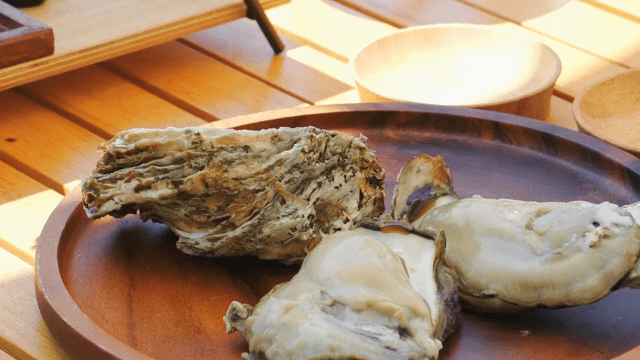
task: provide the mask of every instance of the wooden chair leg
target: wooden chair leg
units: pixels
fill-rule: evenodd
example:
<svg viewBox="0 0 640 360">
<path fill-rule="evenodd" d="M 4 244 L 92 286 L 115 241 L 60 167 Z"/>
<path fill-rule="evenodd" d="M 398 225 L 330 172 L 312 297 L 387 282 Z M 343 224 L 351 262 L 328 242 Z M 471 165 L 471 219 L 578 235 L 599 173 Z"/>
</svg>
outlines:
<svg viewBox="0 0 640 360">
<path fill-rule="evenodd" d="M 275 30 L 266 16 L 262 7 L 258 0 L 244 0 L 247 7 L 247 16 L 248 18 L 256 20 L 261 29 L 275 53 L 277 54 L 281 53 L 284 49 L 284 45 Z"/>
</svg>

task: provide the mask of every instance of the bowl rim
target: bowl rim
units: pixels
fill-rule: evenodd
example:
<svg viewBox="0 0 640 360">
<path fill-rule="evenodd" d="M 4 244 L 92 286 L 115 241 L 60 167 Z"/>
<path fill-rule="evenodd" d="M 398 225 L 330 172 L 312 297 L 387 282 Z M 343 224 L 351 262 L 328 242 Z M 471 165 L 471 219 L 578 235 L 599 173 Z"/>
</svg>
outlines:
<svg viewBox="0 0 640 360">
<path fill-rule="evenodd" d="M 627 76 L 634 73 L 640 73 L 640 69 L 630 69 L 583 88 L 574 99 L 572 106 L 572 112 L 573 118 L 580 131 L 597 138 L 633 154 L 640 154 L 640 146 L 634 146 L 618 141 L 614 138 L 596 131 L 589 123 L 582 114 L 580 107 L 580 105 L 584 96 L 596 87 L 606 82 L 619 78 Z"/>
<path fill-rule="evenodd" d="M 356 84 L 375 94 L 379 94 L 396 102 L 408 102 L 430 104 L 426 102 L 418 102 L 400 98 L 396 96 L 390 96 L 384 92 L 387 90 L 377 91 L 371 91 L 372 87 L 360 77 L 355 67 L 356 60 L 360 54 L 373 45 L 378 42 L 404 33 L 418 31 L 435 28 L 464 28 L 480 30 L 505 34 L 511 36 L 524 40 L 534 45 L 539 46 L 550 54 L 551 54 L 556 63 L 555 70 L 544 84 L 544 86 L 536 90 L 532 90 L 520 94 L 516 96 L 497 101 L 492 101 L 470 104 L 432 104 L 433 105 L 466 107 L 469 108 L 481 108 L 501 105 L 521 100 L 540 93 L 554 86 L 561 73 L 562 67 L 561 59 L 553 49 L 544 43 L 533 38 L 512 30 L 499 28 L 490 25 L 486 25 L 463 23 L 448 23 L 444 24 L 433 24 L 413 26 L 400 29 L 390 34 L 379 37 L 361 47 L 350 57 L 348 65 Z"/>
</svg>

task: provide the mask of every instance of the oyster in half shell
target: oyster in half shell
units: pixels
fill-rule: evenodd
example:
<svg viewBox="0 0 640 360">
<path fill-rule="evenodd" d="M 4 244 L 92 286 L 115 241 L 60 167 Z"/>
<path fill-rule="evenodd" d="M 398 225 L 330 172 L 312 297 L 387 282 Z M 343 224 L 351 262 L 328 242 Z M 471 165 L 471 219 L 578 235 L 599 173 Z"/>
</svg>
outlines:
<svg viewBox="0 0 640 360">
<path fill-rule="evenodd" d="M 302 360 L 307 359 L 366 359 L 370 360 L 407 359 L 437 359 L 444 337 L 451 332 L 458 318 L 455 295 L 449 275 L 441 265 L 445 241 L 443 234 L 429 231 L 419 235 L 411 232 L 407 227 L 376 223 L 368 225 L 381 231 L 362 228 L 332 234 L 319 243 L 306 257 L 299 272 L 288 282 L 277 286 L 254 306 L 232 302 L 224 319 L 228 332 L 240 330 L 248 341 L 250 353 L 243 356 L 248 359 Z"/>
<path fill-rule="evenodd" d="M 307 246 L 338 230 L 351 228 L 359 220 L 379 216 L 384 210 L 384 172 L 363 138 L 344 136 L 338 133 L 308 127 L 271 129 L 258 131 L 204 128 L 135 129 L 121 132 L 100 147 L 104 154 L 91 175 L 82 181 L 84 209 L 91 219 L 109 215 L 119 217 L 139 211 L 143 220 L 152 219 L 168 224 L 179 237 L 177 247 L 183 252 L 196 255 L 219 256 L 253 255 L 265 259 L 274 259 L 286 262 L 299 262 L 305 257 Z"/>
<path fill-rule="evenodd" d="M 599 300 L 618 286 L 638 286 L 638 259 L 640 252 L 640 227 L 627 209 L 607 202 L 596 204 L 583 201 L 561 202 L 538 202 L 503 199 L 486 199 L 478 196 L 460 200 L 452 189 L 450 173 L 441 157 L 422 155 L 411 160 L 400 173 L 391 211 L 420 229 L 426 227 L 444 230 L 447 240 L 444 263 L 456 274 L 456 288 L 463 300 L 472 307 L 501 310 L 528 307 L 561 307 L 587 304 Z"/>
</svg>

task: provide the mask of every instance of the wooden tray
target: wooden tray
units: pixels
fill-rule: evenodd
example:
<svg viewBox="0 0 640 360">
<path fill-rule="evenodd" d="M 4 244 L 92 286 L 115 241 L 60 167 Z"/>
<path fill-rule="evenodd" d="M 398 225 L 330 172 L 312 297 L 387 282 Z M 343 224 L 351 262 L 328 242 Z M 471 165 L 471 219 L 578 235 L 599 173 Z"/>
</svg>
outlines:
<svg viewBox="0 0 640 360">
<path fill-rule="evenodd" d="M 136 51 L 163 43 L 218 25 L 245 17 L 247 8 L 243 0 L 187 0 L 183 1 L 161 0 L 120 0 L 98 1 L 74 0 L 47 0 L 42 5 L 21 9 L 25 14 L 46 24 L 53 29 L 55 36 L 55 52 L 50 56 L 11 66 L 0 70 L 0 90 L 7 89 Z M 258 0 L 264 10 L 289 2 L 289 0 Z M 265 39 L 265 47 L 269 45 Z"/>
<path fill-rule="evenodd" d="M 53 54 L 54 50 L 54 37 L 53 30 L 46 25 L 4 2 L 0 0 L 0 69 Z"/>
<path fill-rule="evenodd" d="M 290 279 L 297 267 L 247 258 L 205 259 L 184 255 L 174 248 L 176 237 L 162 224 L 144 223 L 136 216 L 89 221 L 82 210 L 80 193 L 77 189 L 61 202 L 49 219 L 38 242 L 36 261 L 36 293 L 41 313 L 52 333 L 66 350 L 80 358 L 171 359 L 238 359 L 247 346 L 239 333 L 226 335 L 221 318 L 232 300 L 255 304 L 273 285 Z M 253 129 L 280 126 L 314 126 L 333 129 L 356 135 L 365 134 L 387 173 L 385 185 L 390 199 L 397 172 L 406 160 L 421 153 L 442 154 L 452 170 L 457 191 L 463 197 L 479 194 L 484 196 L 546 201 L 590 200 L 624 204 L 640 201 L 640 160 L 597 139 L 538 121 L 488 111 L 389 103 L 300 108 L 256 114 L 215 123 Z M 459 330 L 446 342 L 441 359 L 599 359 L 612 358 L 640 345 L 640 291 L 623 289 L 592 305 L 559 310 L 539 309 L 512 315 L 482 315 L 465 313 Z"/>
</svg>

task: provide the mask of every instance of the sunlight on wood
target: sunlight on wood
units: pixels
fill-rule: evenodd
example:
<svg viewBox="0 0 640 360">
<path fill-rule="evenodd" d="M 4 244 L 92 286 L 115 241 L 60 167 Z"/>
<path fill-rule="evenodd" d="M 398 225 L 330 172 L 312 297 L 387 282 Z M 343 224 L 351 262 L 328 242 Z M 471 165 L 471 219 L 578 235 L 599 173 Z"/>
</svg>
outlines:
<svg viewBox="0 0 640 360">
<path fill-rule="evenodd" d="M 577 1 L 573 1 L 560 8 L 539 17 L 523 21 L 522 25 L 541 32 L 562 41 L 570 43 L 583 49 L 608 59 L 633 67 L 640 67 L 640 24 L 620 17 L 588 4 Z"/>
<path fill-rule="evenodd" d="M 627 13 L 636 17 L 640 17 L 640 1 L 636 0 L 582 0 L 588 3 L 592 3 L 596 5 L 600 4 Z"/>
<path fill-rule="evenodd" d="M 5 250 L 0 249 L 0 300 L 0 308 L 12 310 L 3 312 L 2 321 L 0 321 L 0 348 L 7 349 L 19 359 L 45 359 L 50 360 L 69 359 L 68 355 L 62 350 L 52 337 L 41 317 L 36 303 L 34 281 L 34 272 L 33 267 Z"/>
<path fill-rule="evenodd" d="M 0 351 L 0 360 L 14 360 L 14 358 L 10 356 L 10 355 L 5 352 L 1 350 Z"/>
<path fill-rule="evenodd" d="M 297 41 L 308 44 L 345 62 L 364 45 L 380 37 L 391 33 L 397 30 L 394 26 L 385 24 L 335 2 L 324 0 L 294 0 L 287 5 L 274 8 L 266 11 L 270 20 L 278 29 Z M 321 39 L 332 39 L 328 42 L 322 42 Z"/>
<path fill-rule="evenodd" d="M 572 108 L 572 103 L 568 101 L 562 99 L 554 95 L 551 100 L 551 112 L 550 117 L 548 121 L 553 124 L 573 130 L 577 131 L 578 129 L 577 125 L 573 117 Z"/>
<path fill-rule="evenodd" d="M 640 359 L 640 347 L 633 349 L 622 355 L 613 359 L 614 360 L 635 360 Z"/>
<path fill-rule="evenodd" d="M 404 0 L 394 0 L 392 7 L 388 2 L 363 0 L 338 0 L 338 2 L 344 3 L 375 18 L 400 28 L 411 26 L 431 24 L 456 23 L 489 24 L 494 24 L 504 22 L 504 20 L 485 12 L 476 9 L 462 2 L 453 0 L 432 0 L 426 1 Z"/>
<path fill-rule="evenodd" d="M 345 63 L 338 60 L 307 45 L 303 45 L 281 34 L 281 38 L 286 48 L 282 53 L 274 55 L 272 49 L 268 47 L 258 27 L 248 20 L 243 19 L 197 33 L 180 40 L 180 42 L 223 62 L 228 65 L 259 79 L 306 103 L 314 103 L 320 100 L 348 90 L 352 87 Z M 244 46 L 236 46 L 240 42 Z"/>
<path fill-rule="evenodd" d="M 627 68 L 617 65 L 611 63 L 598 57 L 588 54 L 562 42 L 526 29 L 512 23 L 502 23 L 504 24 L 491 25 L 507 30 L 517 32 L 525 36 L 544 43 L 550 47 L 557 53 L 561 60 L 562 64 L 562 70 L 560 76 L 556 82 L 556 89 L 574 98 L 582 89 L 601 81 L 627 71 Z"/>
<path fill-rule="evenodd" d="M 80 185 L 81 181 L 81 179 L 76 179 L 78 180 L 73 180 L 64 184 L 65 193 L 69 193 L 70 192 L 75 188 Z M 87 177 L 90 173 L 91 172 L 87 172 Z"/>
<path fill-rule="evenodd" d="M 513 21 L 520 23 L 526 20 L 543 16 L 564 6 L 571 1 L 579 1 L 577 0 L 531 0 L 527 2 L 526 7 L 522 2 L 509 0 L 460 0 L 463 2 L 476 5 L 477 6 L 499 15 L 506 17 Z"/>
<path fill-rule="evenodd" d="M 35 243 L 49 215 L 55 208 L 63 196 L 52 190 L 47 190 L 6 203 L 0 205 L 0 218 L 3 219 L 3 226 L 0 227 L 0 247 L 5 248 L 33 266 L 34 265 L 35 253 Z"/>
<path fill-rule="evenodd" d="M 354 89 L 328 98 L 327 98 L 320 101 L 315 104 L 318 105 L 323 105 L 340 104 L 359 103 L 360 101 L 359 95 L 357 89 Z"/>
<path fill-rule="evenodd" d="M 134 127 L 175 126 L 196 126 L 205 123 L 205 121 L 146 91 L 99 66 L 89 66 L 74 71 L 22 86 L 20 89 L 30 96 L 40 99 L 79 123 L 84 127 L 105 138 L 110 138 L 121 130 Z"/>
<path fill-rule="evenodd" d="M 341 81 L 355 88 L 355 83 L 350 72 L 347 64 L 336 59 L 321 53 L 314 49 L 308 46 L 300 46 L 300 47 L 287 51 L 287 56 L 307 66 Z"/>
<path fill-rule="evenodd" d="M 185 45 L 174 41 L 111 60 L 103 64 L 128 78 L 133 82 L 162 98 L 176 104 L 192 113 L 209 121 L 250 113 L 295 106 L 300 104 L 299 100 L 289 96 L 250 76 Z"/>
</svg>

